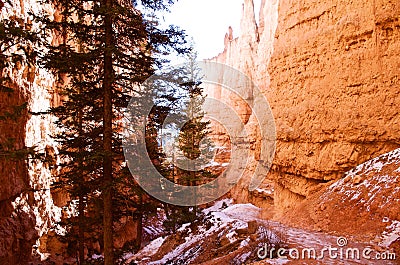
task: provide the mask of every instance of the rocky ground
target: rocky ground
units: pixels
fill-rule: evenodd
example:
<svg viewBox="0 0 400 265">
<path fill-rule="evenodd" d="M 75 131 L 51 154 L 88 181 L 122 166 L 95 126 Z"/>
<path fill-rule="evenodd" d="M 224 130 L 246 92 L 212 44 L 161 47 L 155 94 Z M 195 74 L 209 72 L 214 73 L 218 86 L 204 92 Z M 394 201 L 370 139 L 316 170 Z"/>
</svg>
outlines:
<svg viewBox="0 0 400 265">
<path fill-rule="evenodd" d="M 349 234 L 353 235 L 362 241 L 371 240 L 384 247 L 391 246 L 399 249 L 399 240 L 400 200 L 400 149 L 395 150 L 368 161 L 347 172 L 344 177 L 338 181 L 321 185 L 320 190 L 311 196 L 309 200 L 304 201 L 296 210 L 287 212 L 277 219 L 285 223 L 321 231 L 328 231 L 338 235 Z M 382 242 L 380 237 L 382 233 L 386 233 L 388 239 Z"/>
<path fill-rule="evenodd" d="M 176 233 L 156 238 L 138 253 L 127 256 L 127 264 L 288 264 L 399 264 L 400 218 L 399 214 L 400 204 L 399 182 L 400 166 L 400 148 L 391 152 L 369 161 L 349 171 L 343 179 L 326 184 L 308 201 L 302 205 L 301 210 L 292 211 L 276 217 L 275 221 L 263 219 L 263 210 L 251 204 L 236 204 L 231 200 L 227 199 L 219 201 L 212 206 L 202 210 L 202 216 L 198 222 L 183 225 Z M 263 259 L 263 250 L 258 253 L 259 249 L 265 247 L 265 242 L 277 248 L 283 247 L 287 250 L 283 254 L 286 258 Z M 316 249 L 315 258 L 309 258 L 306 251 L 302 260 L 302 252 L 310 248 Z M 360 251 L 360 259 L 352 258 L 350 250 L 355 248 Z M 391 260 L 376 260 L 377 255 L 385 256 Z M 329 247 L 336 248 L 330 254 L 322 250 Z M 323 252 L 325 257 L 320 258 Z M 299 251 L 297 256 L 295 249 Z M 397 260 L 392 260 L 396 256 Z"/>
<path fill-rule="evenodd" d="M 203 222 L 183 225 L 175 234 L 157 238 L 151 242 L 138 253 L 128 258 L 126 264 L 240 264 L 367 264 L 397 264 L 393 261 L 370 261 L 360 256 L 360 260 L 349 258 L 344 254 L 340 259 L 340 248 L 345 254 L 348 248 L 356 248 L 361 250 L 369 248 L 375 253 L 389 251 L 385 248 L 382 248 L 372 242 L 361 242 L 353 241 L 353 237 L 347 236 L 348 243 L 342 247 L 339 246 L 338 237 L 324 233 L 289 227 L 277 222 L 259 219 L 261 213 L 260 209 L 250 204 L 232 204 L 231 200 L 218 201 L 214 206 L 203 210 Z M 287 250 L 283 256 L 287 258 L 263 258 L 266 242 L 277 248 L 283 247 Z M 316 251 L 315 258 L 310 259 L 305 253 L 306 258 L 302 259 L 303 249 L 314 248 Z M 338 249 L 330 256 L 326 251 L 322 259 L 322 250 L 330 246 Z M 300 252 L 297 257 L 294 248 Z M 259 251 L 260 247 L 264 250 Z M 385 235 L 382 240 L 385 241 Z"/>
</svg>

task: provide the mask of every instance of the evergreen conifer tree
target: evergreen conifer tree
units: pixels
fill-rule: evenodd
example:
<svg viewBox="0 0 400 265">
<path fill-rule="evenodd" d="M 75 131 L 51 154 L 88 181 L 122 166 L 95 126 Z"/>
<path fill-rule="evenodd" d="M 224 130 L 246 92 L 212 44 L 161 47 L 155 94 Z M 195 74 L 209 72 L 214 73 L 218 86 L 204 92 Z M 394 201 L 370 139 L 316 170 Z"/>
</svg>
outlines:
<svg viewBox="0 0 400 265">
<path fill-rule="evenodd" d="M 123 113 L 132 97 L 136 100 L 137 108 L 149 103 L 142 98 L 147 98 L 149 91 L 140 90 L 140 83 L 147 79 L 163 62 L 160 56 L 174 49 L 179 53 L 185 52 L 181 46 L 184 42 L 182 32 L 173 27 L 160 31 L 156 18 L 146 16 L 144 12 L 152 13 L 156 11 L 167 9 L 173 0 L 144 0 L 140 2 L 142 11 L 138 11 L 139 1 L 119 0 L 86 1 L 70 0 L 47 0 L 59 10 L 62 19 L 57 21 L 43 15 L 37 19 L 43 23 L 45 36 L 55 32 L 64 40 L 59 44 L 51 44 L 47 46 L 48 51 L 42 58 L 43 65 L 59 76 L 59 90 L 63 97 L 62 105 L 50 110 L 58 119 L 58 124 L 61 131 L 56 137 L 60 144 L 60 153 L 63 159 L 61 166 L 62 172 L 56 185 L 69 191 L 72 200 L 78 200 L 78 217 L 75 223 L 69 221 L 70 231 L 75 231 L 77 241 L 80 264 L 84 264 L 84 236 L 89 227 L 101 227 L 103 233 L 97 236 L 102 239 L 105 265 L 115 264 L 115 251 L 113 247 L 113 225 L 124 216 L 135 216 L 140 219 L 140 212 L 143 208 L 141 191 L 134 181 L 126 167 L 122 149 Z M 101 201 L 102 207 L 97 207 Z M 138 239 L 137 246 L 141 245 Z"/>
<path fill-rule="evenodd" d="M 178 152 L 174 154 L 176 165 L 168 173 L 170 179 L 178 184 L 188 186 L 196 186 L 201 185 L 213 180 L 216 176 L 204 166 L 200 170 L 200 165 L 204 165 L 211 161 L 210 152 L 212 147 L 211 142 L 208 138 L 210 121 L 205 120 L 205 114 L 203 110 L 206 95 L 204 94 L 204 90 L 201 85 L 202 81 L 201 69 L 197 66 L 197 54 L 192 47 L 192 51 L 187 56 L 187 61 L 182 69 L 181 77 L 182 83 L 178 84 L 181 86 L 181 96 L 180 101 L 182 102 L 183 108 L 180 114 L 180 120 L 186 121 L 178 134 L 177 145 Z M 192 207 L 168 205 L 167 209 L 167 219 L 164 224 L 168 230 L 173 231 L 183 223 L 192 222 L 198 217 L 197 206 Z M 193 194 L 194 198 L 198 196 L 203 196 L 200 194 Z"/>
</svg>

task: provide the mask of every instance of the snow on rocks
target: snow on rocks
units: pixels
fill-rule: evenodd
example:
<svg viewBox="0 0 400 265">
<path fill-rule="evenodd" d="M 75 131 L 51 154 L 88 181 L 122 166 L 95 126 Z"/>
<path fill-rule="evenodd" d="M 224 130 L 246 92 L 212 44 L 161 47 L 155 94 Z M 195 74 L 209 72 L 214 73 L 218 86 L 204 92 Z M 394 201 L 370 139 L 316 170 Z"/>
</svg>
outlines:
<svg viewBox="0 0 400 265">
<path fill-rule="evenodd" d="M 400 222 L 396 220 L 393 220 L 391 224 L 385 229 L 387 230 L 383 232 L 382 236 L 382 240 L 379 245 L 383 247 L 388 247 L 395 241 L 400 238 Z"/>
<path fill-rule="evenodd" d="M 260 208 L 257 207 L 251 204 L 238 204 L 230 206 L 222 211 L 224 214 L 233 219 L 239 219 L 243 221 L 250 221 L 259 218 L 260 214 Z"/>
<path fill-rule="evenodd" d="M 138 255 L 133 256 L 144 256 L 149 257 L 155 254 L 160 247 L 163 243 L 165 239 L 165 237 L 160 237 L 152 241 L 139 252 Z"/>
<path fill-rule="evenodd" d="M 235 249 L 242 249 L 248 247 L 250 240 L 249 236 L 246 234 L 248 226 L 247 222 L 257 219 L 260 213 L 260 209 L 254 205 L 248 204 L 233 204 L 232 200 L 226 199 L 217 202 L 212 206 L 203 210 L 203 222 L 195 228 L 191 223 L 182 225 L 171 237 L 180 243 L 161 256 L 154 260 L 154 257 L 157 252 L 162 252 L 163 244 L 169 244 L 171 240 L 166 237 L 158 238 L 152 241 L 138 253 L 132 256 L 128 261 L 135 261 L 141 264 L 168 264 L 172 261 L 177 262 L 182 260 L 185 264 L 194 260 L 205 251 L 207 247 L 204 242 L 208 240 L 211 244 L 220 245 L 221 249 L 228 249 L 231 247 Z M 250 254 L 245 251 L 236 258 L 246 260 Z M 239 235 L 238 231 L 242 231 Z M 215 252 L 215 249 L 210 250 Z"/>
<path fill-rule="evenodd" d="M 354 217 L 353 232 L 357 231 L 361 233 L 373 235 L 375 234 L 377 242 L 382 247 L 388 247 L 400 237 L 400 173 L 399 169 L 400 165 L 400 148 L 399 148 L 368 161 L 347 172 L 341 180 L 337 181 L 328 187 L 326 192 L 321 195 L 322 199 L 322 204 L 332 206 L 336 211 L 335 218 L 340 211 L 345 211 L 347 215 Z M 351 227 L 351 222 L 345 222 Z"/>
<path fill-rule="evenodd" d="M 357 204 L 363 205 L 368 211 L 374 206 L 381 208 L 400 203 L 400 199 L 395 193 L 399 194 L 400 189 L 399 185 L 400 179 L 400 175 L 397 171 L 400 164 L 400 148 L 368 161 L 347 172 L 344 178 L 336 182 L 329 187 L 328 192 L 334 192 L 342 195 L 342 201 L 351 201 Z"/>
</svg>

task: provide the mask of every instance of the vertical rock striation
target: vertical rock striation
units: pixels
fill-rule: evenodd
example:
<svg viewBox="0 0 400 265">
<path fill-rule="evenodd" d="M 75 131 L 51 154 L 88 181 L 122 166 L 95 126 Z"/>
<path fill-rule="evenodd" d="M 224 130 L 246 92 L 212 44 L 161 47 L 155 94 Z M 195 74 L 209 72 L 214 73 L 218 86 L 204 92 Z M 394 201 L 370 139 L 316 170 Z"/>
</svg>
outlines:
<svg viewBox="0 0 400 265">
<path fill-rule="evenodd" d="M 265 96 L 269 87 L 270 77 L 267 70 L 273 50 L 274 36 L 278 21 L 278 1 L 262 1 L 259 18 L 259 22 L 256 21 L 253 0 L 245 0 L 243 6 L 243 16 L 241 22 L 241 32 L 239 38 L 233 38 L 233 33 L 231 27 L 225 37 L 225 50 L 217 56 L 206 61 L 215 62 L 227 65 L 239 70 L 251 79 L 258 88 L 252 87 L 251 83 L 237 89 L 243 90 L 248 98 L 241 98 L 228 90 L 217 86 L 208 87 L 207 92 L 209 96 L 225 103 L 235 110 L 243 123 L 243 128 L 237 128 L 247 131 L 249 136 L 246 140 L 250 146 L 250 153 L 244 173 L 244 177 L 240 181 L 236 187 L 231 192 L 232 196 L 239 202 L 257 201 L 263 204 L 270 204 L 270 193 L 267 200 L 259 200 L 252 195 L 248 190 L 249 179 L 260 164 L 265 162 L 260 160 L 261 144 L 261 137 L 259 128 L 257 118 L 252 111 L 252 106 L 260 99 L 255 98 L 255 89 L 260 90 Z M 224 80 L 232 78 L 226 70 L 222 69 L 218 74 L 220 77 L 220 83 L 232 83 Z M 222 135 L 226 134 L 220 128 L 216 128 L 213 132 Z M 268 182 L 263 185 L 268 188 L 270 192 L 274 190 Z M 223 122 L 229 122 L 228 119 Z"/>
<path fill-rule="evenodd" d="M 398 107 L 400 103 L 399 88 L 400 64 L 400 5 L 399 1 L 381 0 L 344 1 L 300 0 L 262 1 L 259 24 L 255 20 L 252 0 L 245 0 L 241 25 L 241 35 L 233 40 L 231 32 L 225 36 L 225 51 L 209 61 L 224 63 L 239 69 L 255 81 L 269 101 L 274 115 L 277 132 L 277 142 L 275 159 L 268 176 L 274 183 L 274 204 L 281 214 L 307 197 L 320 187 L 322 183 L 341 178 L 345 171 L 371 158 L 400 147 L 400 117 L 398 113 Z M 253 116 L 250 109 L 233 102 L 216 88 L 210 95 L 229 102 L 249 115 L 247 126 L 250 127 Z M 233 190 L 233 196 L 240 201 L 254 200 L 252 194 L 247 192 L 245 186 L 240 184 Z M 253 148 L 252 156 L 256 162 L 259 149 Z M 253 141 L 257 142 L 257 132 Z"/>
<path fill-rule="evenodd" d="M 50 192 L 51 172 L 50 167 L 39 160 L 31 160 L 27 162 L 23 160 L 13 160 L 0 158 L 0 180 L 2 184 L 0 188 L 0 264 L 25 264 L 31 259 L 32 247 L 40 236 L 46 233 L 60 217 L 60 209 L 54 206 Z M 1 113 L 27 101 L 27 109 L 31 112 L 46 112 L 52 103 L 54 95 L 52 91 L 54 80 L 53 76 L 49 73 L 32 65 L 17 64 L 7 67 L 2 74 L 10 77 L 14 93 L 0 92 Z M 48 115 L 30 115 L 26 110 L 16 121 L 0 121 L 1 137 L 2 144 L 8 138 L 14 138 L 15 142 L 12 148 L 16 150 L 35 146 L 37 151 L 47 156 L 56 151 L 56 146 L 50 135 L 54 132 L 53 118 Z M 51 15 L 55 13 L 51 6 L 40 4 L 34 0 L 22 0 L 18 1 L 11 1 L 11 5 L 5 3 L 0 12 L 1 19 L 17 19 L 21 26 L 30 24 L 33 19 L 29 12 L 38 13 L 43 11 Z M 32 23 L 33 31 L 39 25 Z M 17 47 L 12 48 L 16 51 Z"/>
<path fill-rule="evenodd" d="M 400 145 L 399 133 L 400 129 L 398 110 L 400 102 L 399 92 L 400 56 L 398 52 L 400 45 L 400 2 L 382 0 L 344 1 L 299 1 L 282 0 L 279 9 L 279 22 L 274 45 L 274 52 L 269 69 L 272 77 L 270 99 L 271 104 L 274 110 L 278 134 L 278 145 L 275 166 L 277 174 L 276 200 L 279 206 L 290 207 L 290 201 L 286 200 L 287 195 L 297 198 L 307 197 L 317 187 L 318 182 L 339 179 L 345 171 L 369 159 L 396 148 Z"/>
</svg>

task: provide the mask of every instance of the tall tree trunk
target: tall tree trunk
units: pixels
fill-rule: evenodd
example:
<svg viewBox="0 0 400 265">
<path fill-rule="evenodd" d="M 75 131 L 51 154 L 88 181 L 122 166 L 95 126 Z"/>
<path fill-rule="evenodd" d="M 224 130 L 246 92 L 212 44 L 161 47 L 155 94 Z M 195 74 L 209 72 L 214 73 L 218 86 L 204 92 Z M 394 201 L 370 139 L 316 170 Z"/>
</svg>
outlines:
<svg viewBox="0 0 400 265">
<path fill-rule="evenodd" d="M 79 188 L 78 186 L 79 193 L 78 204 L 78 225 L 79 229 L 78 236 L 78 245 L 79 263 L 80 265 L 84 264 L 85 256 L 84 258 L 85 236 L 84 237 L 85 229 L 85 193 L 84 186 L 85 184 L 83 168 L 83 162 L 82 155 L 84 150 L 82 141 L 79 148 L 78 169 L 78 178 L 79 178 L 78 182 Z M 83 139 L 83 117 L 82 119 L 83 113 L 81 109 L 78 112 L 78 133 L 81 141 Z M 79 94 L 83 93 L 79 87 Z"/>
<path fill-rule="evenodd" d="M 79 188 L 78 186 L 79 191 L 78 220 L 78 225 L 79 229 L 78 236 L 78 244 L 79 264 L 82 265 L 85 263 L 85 256 L 84 252 L 85 242 L 85 235 L 84 237 L 85 229 L 85 192 L 84 188 L 85 182 L 83 168 L 83 160 L 82 155 L 84 151 L 84 145 L 82 141 L 83 137 L 83 110 L 79 108 L 78 113 L 78 133 L 80 138 L 80 142 L 78 163 L 78 167 L 79 171 L 78 175 L 79 181 Z M 79 43 L 78 48 L 78 52 L 82 52 L 82 45 L 83 44 Z M 82 95 L 82 91 L 79 86 L 78 91 L 79 95 Z M 80 78 L 81 82 L 83 80 L 83 76 L 81 74 Z M 65 43 L 67 42 L 65 37 L 64 42 Z"/>
<path fill-rule="evenodd" d="M 104 209 L 103 222 L 104 248 L 104 253 L 105 265 L 114 265 L 113 248 L 113 219 L 112 208 L 113 188 L 112 165 L 112 89 L 113 77 L 112 54 L 113 35 L 112 22 L 112 0 L 104 0 L 104 7 L 107 13 L 105 15 L 105 42 L 104 65 L 104 74 L 103 91 L 104 95 L 103 104 L 104 111 L 103 122 L 104 129 L 103 142 L 104 151 L 103 170 L 104 185 L 103 196 Z"/>
</svg>

